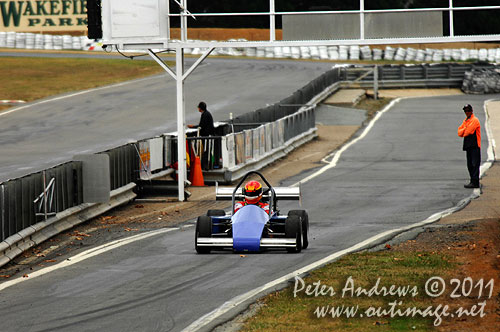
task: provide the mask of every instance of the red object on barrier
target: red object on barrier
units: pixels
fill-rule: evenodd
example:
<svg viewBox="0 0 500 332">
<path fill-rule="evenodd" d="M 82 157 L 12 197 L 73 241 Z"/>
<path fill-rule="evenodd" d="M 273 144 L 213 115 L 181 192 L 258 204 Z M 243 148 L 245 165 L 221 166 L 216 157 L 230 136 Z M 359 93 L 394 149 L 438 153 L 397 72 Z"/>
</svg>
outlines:
<svg viewBox="0 0 500 332">
<path fill-rule="evenodd" d="M 204 180 L 201 165 L 201 161 L 200 159 L 197 155 L 194 160 L 194 165 L 192 173 L 192 181 L 191 179 L 192 186 L 204 186 Z"/>
</svg>

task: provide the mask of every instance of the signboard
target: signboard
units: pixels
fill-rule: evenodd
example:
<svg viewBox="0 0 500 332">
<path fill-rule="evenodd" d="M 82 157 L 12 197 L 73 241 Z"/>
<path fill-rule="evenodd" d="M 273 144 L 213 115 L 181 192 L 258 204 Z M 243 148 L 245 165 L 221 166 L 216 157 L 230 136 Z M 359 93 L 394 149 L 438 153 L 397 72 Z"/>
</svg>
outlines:
<svg viewBox="0 0 500 332">
<path fill-rule="evenodd" d="M 245 134 L 242 132 L 235 134 L 236 155 L 236 164 L 240 164 L 245 162 Z"/>
<path fill-rule="evenodd" d="M 21 1 L 0 1 L 0 31 L 27 32 L 43 32 L 66 31 L 78 31 L 87 32 L 87 13 L 86 6 L 87 0 L 27 0 Z"/>
<path fill-rule="evenodd" d="M 150 177 L 151 171 L 151 160 L 150 143 L 148 140 L 144 141 L 139 142 L 140 167 L 140 179 L 145 180 L 149 180 L 151 176 Z"/>
<path fill-rule="evenodd" d="M 163 168 L 163 138 L 159 137 L 160 138 L 154 138 L 149 140 L 150 144 L 150 167 L 152 172 Z"/>
<path fill-rule="evenodd" d="M 168 42 L 168 31 L 169 27 L 168 22 L 169 4 L 168 0 L 102 0 L 102 15 L 103 43 L 120 45 L 127 44 L 133 44 L 137 49 L 141 44 L 147 48 L 155 48 L 163 45 Z"/>
<path fill-rule="evenodd" d="M 253 157 L 253 149 L 252 145 L 253 139 L 253 131 L 251 130 L 244 130 L 245 138 L 245 162 L 251 160 Z"/>
</svg>

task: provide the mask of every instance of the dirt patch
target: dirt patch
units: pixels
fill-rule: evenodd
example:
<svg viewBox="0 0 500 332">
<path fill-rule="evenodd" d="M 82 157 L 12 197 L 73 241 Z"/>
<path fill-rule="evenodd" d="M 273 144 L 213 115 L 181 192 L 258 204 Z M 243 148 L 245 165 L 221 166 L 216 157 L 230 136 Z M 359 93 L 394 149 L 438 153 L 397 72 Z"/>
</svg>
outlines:
<svg viewBox="0 0 500 332">
<path fill-rule="evenodd" d="M 484 316 L 480 313 L 475 317 L 467 315 L 460 317 L 449 317 L 438 327 L 437 331 L 496 331 L 500 322 L 500 304 L 499 300 L 500 282 L 500 218 L 475 220 L 466 223 L 427 228 L 425 232 L 421 233 L 417 238 L 393 247 L 393 252 L 426 252 L 431 253 L 440 252 L 452 257 L 452 260 L 458 262 L 458 267 L 440 276 L 447 281 L 447 291 L 441 296 L 435 299 L 435 305 L 441 304 L 450 306 L 450 311 L 455 310 L 460 307 L 469 309 L 480 303 L 486 303 L 483 312 Z M 468 280 L 472 280 L 474 286 L 479 285 L 481 279 L 485 286 L 481 292 L 481 287 L 472 287 Z M 493 287 L 486 286 L 491 279 L 495 282 Z M 491 297 L 488 295 L 491 289 Z M 451 282 L 452 278 L 457 281 Z M 456 291 L 455 287 L 460 285 Z"/>
</svg>

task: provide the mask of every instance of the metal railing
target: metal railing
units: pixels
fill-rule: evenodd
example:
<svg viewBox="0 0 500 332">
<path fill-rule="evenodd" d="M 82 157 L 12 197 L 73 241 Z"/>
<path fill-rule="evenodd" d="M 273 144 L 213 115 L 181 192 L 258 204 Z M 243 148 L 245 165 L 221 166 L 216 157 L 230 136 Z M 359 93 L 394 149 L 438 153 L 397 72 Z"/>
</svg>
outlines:
<svg viewBox="0 0 500 332">
<path fill-rule="evenodd" d="M 455 23 L 454 12 L 475 11 L 487 11 L 500 10 L 500 6 L 496 5 L 490 6 L 454 6 L 453 0 L 449 0 L 448 6 L 444 7 L 414 8 L 366 9 L 365 0 L 359 0 L 359 8 L 350 10 L 324 10 L 320 11 L 316 10 L 306 11 L 276 11 L 275 0 L 269 0 L 269 10 L 257 12 L 210 13 L 204 12 L 190 12 L 187 0 L 180 0 L 179 5 L 179 13 L 169 13 L 168 17 L 176 17 L 180 18 L 183 31 L 181 35 L 181 42 L 187 42 L 187 36 L 188 18 L 207 17 L 231 17 L 254 16 L 265 16 L 269 17 L 269 28 L 270 32 L 268 41 L 273 42 L 277 40 L 276 31 L 276 18 L 290 16 L 319 15 L 358 15 L 359 34 L 358 39 L 363 44 L 369 44 L 374 42 L 374 38 L 370 39 L 366 37 L 366 16 L 372 14 L 423 13 L 431 13 L 435 12 L 448 14 L 448 35 L 443 38 L 432 38 L 428 37 L 418 38 L 415 42 L 426 41 L 434 39 L 435 42 L 446 41 L 450 42 L 450 38 L 458 37 L 455 33 Z M 500 40 L 500 35 L 492 33 L 484 36 L 488 36 L 486 40 Z M 385 38 L 386 40 L 381 43 L 388 44 L 390 38 Z M 466 40 L 470 40 L 472 36 L 463 36 Z M 403 37 L 401 42 L 405 42 Z"/>
</svg>

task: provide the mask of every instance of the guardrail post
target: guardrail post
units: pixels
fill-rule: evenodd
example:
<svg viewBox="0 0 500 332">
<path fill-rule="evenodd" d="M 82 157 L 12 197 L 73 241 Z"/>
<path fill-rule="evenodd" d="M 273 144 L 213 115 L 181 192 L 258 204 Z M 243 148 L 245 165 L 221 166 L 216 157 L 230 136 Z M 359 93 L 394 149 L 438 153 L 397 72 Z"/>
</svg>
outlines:
<svg viewBox="0 0 500 332">
<path fill-rule="evenodd" d="M 44 171 L 42 172 L 43 182 L 43 191 L 44 209 L 44 220 L 47 220 L 47 202 L 46 177 L 46 171 Z"/>
</svg>

